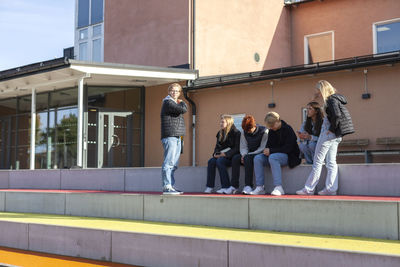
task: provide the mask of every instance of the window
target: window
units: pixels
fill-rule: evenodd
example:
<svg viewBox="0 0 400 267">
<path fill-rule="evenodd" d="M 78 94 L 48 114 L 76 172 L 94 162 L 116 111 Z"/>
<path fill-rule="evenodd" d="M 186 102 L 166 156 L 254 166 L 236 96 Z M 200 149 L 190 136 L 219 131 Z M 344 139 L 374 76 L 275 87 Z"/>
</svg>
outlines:
<svg viewBox="0 0 400 267">
<path fill-rule="evenodd" d="M 385 53 L 396 51 L 400 50 L 400 18 L 396 19 L 390 20 L 389 21 L 379 22 L 373 24 L 373 42 L 374 42 L 373 46 L 374 54 Z"/>
<path fill-rule="evenodd" d="M 78 3 L 78 28 L 85 27 L 89 25 L 89 0 L 79 0 Z"/>
<path fill-rule="evenodd" d="M 97 40 L 93 40 L 92 48 L 92 60 L 96 62 L 100 62 L 102 61 L 101 44 L 101 39 L 95 39 Z"/>
<path fill-rule="evenodd" d="M 87 26 L 100 23 L 103 22 L 103 0 L 78 0 L 77 11 L 78 16 L 77 23 L 77 28 L 87 27 Z"/>
<path fill-rule="evenodd" d="M 103 21 L 103 0 L 92 0 L 91 3 L 91 24 L 95 24 L 99 23 Z"/>
<path fill-rule="evenodd" d="M 75 47 L 74 51 L 78 54 L 74 57 L 80 60 L 100 62 L 104 61 L 103 60 L 103 45 L 104 33 L 103 26 L 104 0 L 78 0 L 76 5 L 77 11 L 78 16 L 76 20 Z"/>
<path fill-rule="evenodd" d="M 88 37 L 88 29 L 86 28 L 87 29 L 80 30 L 79 36 L 79 40 L 86 40 Z"/>
<path fill-rule="evenodd" d="M 246 114 L 233 114 L 230 116 L 232 116 L 234 120 L 234 124 L 238 130 L 241 130 L 242 128 L 242 121 Z"/>
<path fill-rule="evenodd" d="M 320 62 L 330 61 L 334 60 L 334 34 L 333 30 L 328 32 L 320 33 L 308 35 L 305 36 L 304 41 L 304 64 L 310 64 Z"/>
<path fill-rule="evenodd" d="M 87 42 L 83 42 L 79 44 L 79 60 L 86 61 L 88 60 L 88 47 Z"/>
</svg>

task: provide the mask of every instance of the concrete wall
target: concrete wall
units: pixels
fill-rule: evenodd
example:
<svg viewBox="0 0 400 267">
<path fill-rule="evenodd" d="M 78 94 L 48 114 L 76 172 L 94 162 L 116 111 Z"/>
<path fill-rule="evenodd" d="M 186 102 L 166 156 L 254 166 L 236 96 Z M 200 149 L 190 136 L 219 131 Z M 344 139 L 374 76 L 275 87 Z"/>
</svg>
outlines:
<svg viewBox="0 0 400 267">
<path fill-rule="evenodd" d="M 22 212 L 97 217 L 139 220 L 210 226 L 305 233 L 350 236 L 399 240 L 399 223 L 400 214 L 399 201 L 391 200 L 358 200 L 299 198 L 264 198 L 241 196 L 198 196 L 192 195 L 172 196 L 141 194 L 121 194 L 111 193 L 107 194 L 93 193 L 89 195 L 80 193 L 40 193 L 6 192 L 4 201 L 8 204 L 0 211 L 13 212 Z"/>
<path fill-rule="evenodd" d="M 142 1 L 120 0 L 105 0 L 105 7 L 104 30 L 104 61 L 107 62 L 164 67 L 189 63 L 189 1 L 181 0 L 166 0 L 162 1 L 152 0 Z"/>
<path fill-rule="evenodd" d="M 248 243 L 229 241 L 229 267 L 250 266 L 259 267 L 266 266 L 315 266 L 334 267 L 338 266 L 353 267 L 361 267 L 368 266 L 372 267 L 379 266 L 383 266 L 390 267 L 400 265 L 400 258 L 396 257 L 389 257 L 382 255 L 367 254 L 342 251 L 333 251 L 311 248 L 269 245 L 265 244 Z"/>
<path fill-rule="evenodd" d="M 200 76 L 218 75 L 262 70 L 291 65 L 290 13 L 288 9 L 284 7 L 283 1 L 267 0 L 225 1 L 202 0 L 195 3 L 195 69 L 199 70 Z M 254 60 L 256 52 L 259 56 L 259 61 Z"/>
<path fill-rule="evenodd" d="M 58 226 L 9 222 L 0 222 L 0 245 L 20 249 L 84 258 L 144 266 L 268 266 L 272 265 L 281 266 L 317 266 L 323 262 L 325 266 L 347 266 L 351 267 L 366 266 L 398 266 L 400 262 L 400 257 L 396 256 L 323 249 L 308 247 L 299 247 L 271 244 L 252 243 L 222 240 L 218 240 L 161 235 L 122 232 Z"/>
<path fill-rule="evenodd" d="M 399 85 L 400 81 L 398 74 L 400 70 L 400 65 L 386 66 L 380 66 L 368 67 L 368 90 L 371 95 L 371 99 L 362 99 L 361 95 L 365 93 L 363 68 L 349 71 L 340 71 L 307 76 L 300 76 L 278 80 L 274 80 L 274 96 L 275 108 L 268 108 L 268 103 L 272 102 L 270 81 L 258 82 L 198 90 L 189 94 L 197 106 L 196 127 L 196 165 L 201 166 L 206 166 L 208 160 L 211 156 L 216 140 L 216 134 L 219 129 L 219 114 L 252 114 L 258 123 L 262 125 L 266 113 L 272 111 L 278 112 L 284 120 L 296 130 L 300 129 L 302 121 L 302 109 L 306 107 L 307 103 L 313 99 L 315 84 L 320 80 L 325 79 L 331 82 L 337 89 L 339 93 L 345 95 L 348 101 L 348 108 L 352 117 L 355 128 L 355 133 L 347 136 L 343 139 L 369 139 L 370 144 L 362 149 L 376 150 L 395 149 L 400 149 L 399 145 L 384 146 L 376 144 L 376 139 L 383 137 L 399 137 L 400 122 L 397 117 L 399 111 L 398 102 L 400 95 Z M 159 132 L 150 132 L 146 130 L 146 146 L 152 147 L 146 156 L 145 166 L 160 166 L 162 161 L 162 149 L 159 139 Z M 400 162 L 400 155 L 392 157 L 388 156 L 380 158 L 373 157 L 374 162 Z M 181 167 L 186 163 L 191 164 L 191 149 L 182 155 Z M 151 121 L 157 125 L 159 121 L 159 114 L 147 114 L 146 121 Z M 186 146 L 192 147 L 190 132 L 188 128 L 187 133 Z M 341 163 L 350 163 L 349 158 L 341 158 Z M 356 158 L 359 163 L 364 162 L 364 156 Z M 360 150 L 360 147 L 349 147 L 350 150 Z M 391 123 L 381 124 L 382 118 Z"/>
</svg>

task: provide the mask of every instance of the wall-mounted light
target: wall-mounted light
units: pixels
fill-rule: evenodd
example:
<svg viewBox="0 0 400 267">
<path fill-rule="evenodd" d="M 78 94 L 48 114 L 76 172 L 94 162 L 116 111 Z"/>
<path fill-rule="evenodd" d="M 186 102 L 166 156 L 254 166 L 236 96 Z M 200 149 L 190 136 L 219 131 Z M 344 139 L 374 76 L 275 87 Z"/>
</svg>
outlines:
<svg viewBox="0 0 400 267">
<path fill-rule="evenodd" d="M 270 82 L 271 90 L 271 101 L 268 105 L 268 108 L 275 108 L 276 106 L 275 102 L 274 101 L 274 82 L 272 81 Z"/>
<path fill-rule="evenodd" d="M 368 91 L 368 83 L 367 78 L 368 70 L 366 69 L 365 68 L 363 72 L 364 74 L 364 87 L 365 93 L 362 94 L 362 99 L 367 99 L 371 98 L 371 94 Z"/>
</svg>

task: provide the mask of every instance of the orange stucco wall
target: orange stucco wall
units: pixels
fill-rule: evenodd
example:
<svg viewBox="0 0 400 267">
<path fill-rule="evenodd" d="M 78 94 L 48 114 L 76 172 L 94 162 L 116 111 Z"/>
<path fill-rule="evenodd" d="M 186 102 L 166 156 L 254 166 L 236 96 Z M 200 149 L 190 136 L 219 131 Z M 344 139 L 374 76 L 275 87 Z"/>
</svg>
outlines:
<svg viewBox="0 0 400 267">
<path fill-rule="evenodd" d="M 104 32 L 104 61 L 107 62 L 165 67 L 190 63 L 189 62 L 189 1 L 185 0 L 148 0 L 144 1 L 124 0 L 105 0 L 105 7 Z"/>
<path fill-rule="evenodd" d="M 396 18 L 400 18 L 400 1 L 396 0 L 384 0 L 380 1 L 372 0 L 325 0 L 309 2 L 291 8 L 292 46 L 293 65 L 304 64 L 304 36 L 306 35 L 330 31 L 334 31 L 334 47 L 335 59 L 345 58 L 357 56 L 373 54 L 373 34 L 372 29 L 373 23 L 392 19 Z"/>
<path fill-rule="evenodd" d="M 351 113 L 357 133 L 344 137 L 348 139 L 369 138 L 370 144 L 366 149 L 386 149 L 376 144 L 376 138 L 383 137 L 395 137 L 400 135 L 400 122 L 398 118 L 400 97 L 400 64 L 392 66 L 368 67 L 368 89 L 372 97 L 366 100 L 360 97 L 364 92 L 364 84 L 363 69 L 358 69 L 351 71 L 344 71 L 321 74 L 313 76 L 300 76 L 274 81 L 274 100 L 277 108 L 271 109 L 267 106 L 271 99 L 271 92 L 270 81 L 266 81 L 248 84 L 242 84 L 224 87 L 205 89 L 190 93 L 190 97 L 194 100 L 197 106 L 196 147 L 196 164 L 205 166 L 215 145 L 215 135 L 219 128 L 219 115 L 223 113 L 233 114 L 244 113 L 253 115 L 258 123 L 262 123 L 266 112 L 275 111 L 296 130 L 301 127 L 301 110 L 313 97 L 315 84 L 318 80 L 325 79 L 329 81 L 337 88 L 339 92 L 347 97 L 349 103 L 348 107 Z M 162 159 L 162 149 L 160 141 L 160 120 L 159 116 L 161 99 L 166 95 L 166 87 L 153 87 L 146 90 L 146 166 L 160 166 Z M 181 166 L 191 165 L 191 138 L 187 138 L 184 155 L 182 155 Z M 190 113 L 185 116 L 187 125 L 191 122 Z M 191 130 L 187 126 L 189 135 Z M 359 160 L 363 161 L 362 156 Z"/>
<path fill-rule="evenodd" d="M 263 70 L 290 65 L 290 18 L 289 10 L 283 6 L 283 0 L 260 0 L 226 1 L 203 0 L 196 1 L 195 28 L 195 68 L 199 70 L 200 76 L 205 76 Z M 254 58 L 255 53 L 260 54 L 260 59 L 257 63 Z"/>
</svg>

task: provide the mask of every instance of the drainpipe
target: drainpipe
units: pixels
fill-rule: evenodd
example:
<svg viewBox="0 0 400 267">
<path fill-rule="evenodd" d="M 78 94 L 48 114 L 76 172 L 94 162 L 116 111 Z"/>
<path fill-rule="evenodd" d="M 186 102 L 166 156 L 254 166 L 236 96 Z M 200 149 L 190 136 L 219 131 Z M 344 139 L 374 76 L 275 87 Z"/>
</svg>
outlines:
<svg viewBox="0 0 400 267">
<path fill-rule="evenodd" d="M 195 155 L 196 149 L 195 151 L 196 145 L 196 105 L 194 101 L 188 97 L 188 91 L 189 90 L 185 89 L 183 91 L 185 99 L 190 103 L 192 111 L 192 166 L 195 167 L 196 165 L 196 159 Z M 188 87 L 190 82 L 190 81 L 188 81 L 187 84 Z"/>
<path fill-rule="evenodd" d="M 191 5 L 191 47 L 192 45 L 191 54 L 191 69 L 195 69 L 195 9 L 196 1 L 194 0 L 192 0 Z"/>
</svg>

